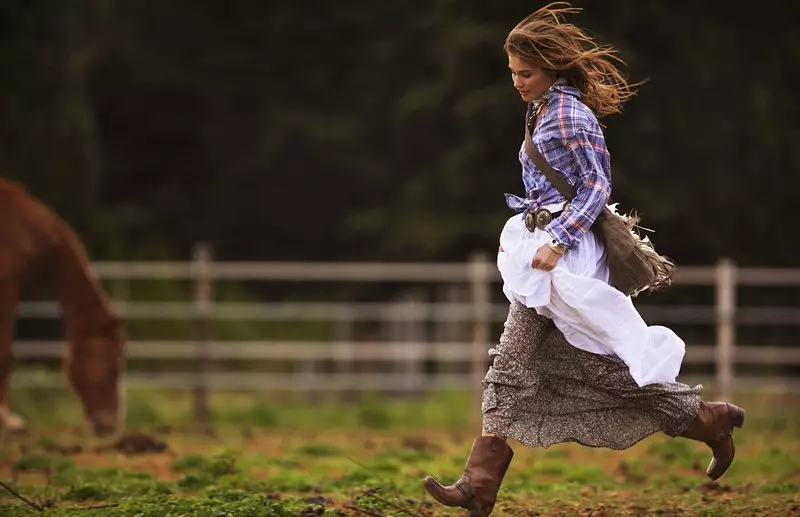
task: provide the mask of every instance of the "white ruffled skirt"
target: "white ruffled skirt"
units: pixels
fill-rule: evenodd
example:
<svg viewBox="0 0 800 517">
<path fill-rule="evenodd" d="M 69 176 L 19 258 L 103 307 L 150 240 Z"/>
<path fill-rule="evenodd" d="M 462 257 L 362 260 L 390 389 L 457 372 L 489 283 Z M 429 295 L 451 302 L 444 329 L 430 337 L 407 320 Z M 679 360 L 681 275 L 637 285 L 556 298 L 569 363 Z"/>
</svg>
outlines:
<svg viewBox="0 0 800 517">
<path fill-rule="evenodd" d="M 647 326 L 633 305 L 632 300 L 608 284 L 609 274 L 603 245 L 592 232 L 587 232 L 575 248 L 567 251 L 559 260 L 553 271 L 532 269 L 531 262 L 537 250 L 552 239 L 544 230 L 527 231 L 521 213 L 508 220 L 501 234 L 497 264 L 504 282 L 503 291 L 510 301 L 517 301 L 551 319 L 572 346 L 592 353 L 617 356 L 626 363 L 632 377 L 639 386 L 664 382 L 675 382 L 685 353 L 685 343 L 671 330 L 662 326 Z"/>
</svg>

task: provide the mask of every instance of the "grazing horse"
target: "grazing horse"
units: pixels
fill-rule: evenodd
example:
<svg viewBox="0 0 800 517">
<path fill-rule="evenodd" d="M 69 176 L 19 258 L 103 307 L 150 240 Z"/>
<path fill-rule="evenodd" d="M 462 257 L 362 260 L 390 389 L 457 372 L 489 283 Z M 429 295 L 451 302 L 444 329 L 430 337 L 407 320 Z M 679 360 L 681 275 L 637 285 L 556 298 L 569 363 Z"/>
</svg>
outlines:
<svg viewBox="0 0 800 517">
<path fill-rule="evenodd" d="M 115 432 L 120 419 L 122 396 L 120 385 L 123 367 L 125 342 L 122 335 L 121 320 L 111 309 L 107 295 L 92 273 L 84 246 L 73 230 L 54 213 L 16 184 L 0 178 L 0 307 L 0 425 L 12 432 L 25 432 L 26 422 L 11 410 L 9 393 L 16 308 L 23 285 L 42 274 L 46 276 L 62 309 L 65 332 L 70 349 L 63 365 L 64 375 L 80 398 L 85 416 L 98 437 Z"/>
</svg>

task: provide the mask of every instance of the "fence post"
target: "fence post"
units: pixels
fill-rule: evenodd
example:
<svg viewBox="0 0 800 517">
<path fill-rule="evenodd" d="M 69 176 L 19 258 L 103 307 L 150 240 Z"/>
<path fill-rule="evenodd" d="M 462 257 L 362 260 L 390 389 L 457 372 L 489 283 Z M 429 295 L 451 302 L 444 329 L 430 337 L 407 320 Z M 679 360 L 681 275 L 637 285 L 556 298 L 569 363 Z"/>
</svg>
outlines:
<svg viewBox="0 0 800 517">
<path fill-rule="evenodd" d="M 194 397 L 194 409 L 195 421 L 201 430 L 210 432 L 210 413 L 208 397 L 208 377 L 210 362 L 211 323 L 213 292 L 213 277 L 212 272 L 213 250 L 208 243 L 198 243 L 193 250 L 193 274 L 195 282 L 195 326 L 196 343 Z"/>
<path fill-rule="evenodd" d="M 407 395 L 417 395 L 423 390 L 425 382 L 424 375 L 424 366 L 423 362 L 427 339 L 426 332 L 426 315 L 422 312 L 421 308 L 425 303 L 422 293 L 413 290 L 405 294 L 403 301 L 404 324 L 405 330 L 401 340 L 406 343 L 401 351 L 405 382 L 405 391 Z"/>
<path fill-rule="evenodd" d="M 390 388 L 385 388 L 388 392 L 405 396 L 417 395 L 422 389 L 424 381 L 422 363 L 424 352 L 424 344 L 426 340 L 424 324 L 424 314 L 421 313 L 420 306 L 424 301 L 421 293 L 412 288 L 404 291 L 398 296 L 394 298 L 391 310 L 391 319 L 386 326 L 389 340 L 392 344 L 392 354 L 393 370 L 400 375 L 402 384 L 397 384 Z"/>
<path fill-rule="evenodd" d="M 481 415 L 481 382 L 486 373 L 486 363 L 487 353 L 486 346 L 488 342 L 490 317 L 489 312 L 490 307 L 489 302 L 489 263 L 485 253 L 476 253 L 470 257 L 468 268 L 468 274 L 470 285 L 472 305 L 472 336 L 471 369 L 472 387 L 470 391 L 473 395 L 471 402 L 472 411 L 470 421 L 474 425 L 480 425 Z"/>
<path fill-rule="evenodd" d="M 456 307 L 463 303 L 467 295 L 466 291 L 464 286 L 459 284 L 445 284 L 438 287 L 435 299 L 442 309 L 438 313 L 434 308 L 434 331 L 433 342 L 463 342 L 470 338 L 464 328 L 463 321 L 461 318 L 453 318 L 450 314 L 451 312 L 450 307 Z M 448 310 L 444 310 L 445 306 Z"/>
<path fill-rule="evenodd" d="M 340 317 L 336 320 L 334 330 L 335 337 L 334 350 L 334 370 L 338 376 L 354 379 L 360 372 L 353 368 L 355 355 L 354 338 L 354 321 L 352 315 L 348 315 L 346 318 Z M 353 401 L 357 399 L 357 389 L 353 386 L 341 390 L 340 397 L 343 402 Z"/>
<path fill-rule="evenodd" d="M 726 258 L 719 261 L 716 268 L 716 317 L 717 327 L 716 331 L 717 339 L 715 350 L 716 372 L 716 384 L 719 395 L 723 400 L 730 399 L 734 384 L 735 334 L 736 291 L 737 281 L 736 266 L 732 260 Z"/>
</svg>

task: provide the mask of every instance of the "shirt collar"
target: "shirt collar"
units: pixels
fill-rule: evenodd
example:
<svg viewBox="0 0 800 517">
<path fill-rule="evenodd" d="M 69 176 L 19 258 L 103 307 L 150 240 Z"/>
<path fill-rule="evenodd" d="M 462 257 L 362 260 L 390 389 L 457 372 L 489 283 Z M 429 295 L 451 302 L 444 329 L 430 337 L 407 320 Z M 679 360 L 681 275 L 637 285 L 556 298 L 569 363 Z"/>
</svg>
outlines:
<svg viewBox="0 0 800 517">
<path fill-rule="evenodd" d="M 579 99 L 581 98 L 581 94 L 579 90 L 569 85 L 567 81 L 564 77 L 558 77 L 554 83 L 538 98 L 531 101 L 531 107 L 533 112 L 536 112 L 540 106 L 550 100 L 558 93 L 563 93 L 577 97 Z"/>
</svg>

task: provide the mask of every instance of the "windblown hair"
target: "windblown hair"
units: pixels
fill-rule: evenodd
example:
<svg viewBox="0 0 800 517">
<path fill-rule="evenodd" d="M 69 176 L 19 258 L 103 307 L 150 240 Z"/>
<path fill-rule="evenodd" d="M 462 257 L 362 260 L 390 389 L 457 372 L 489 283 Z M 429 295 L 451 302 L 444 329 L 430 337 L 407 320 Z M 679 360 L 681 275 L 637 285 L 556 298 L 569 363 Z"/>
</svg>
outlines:
<svg viewBox="0 0 800 517">
<path fill-rule="evenodd" d="M 564 22 L 564 15 L 578 13 L 582 9 L 572 7 L 566 2 L 553 2 L 529 15 L 510 31 L 503 46 L 506 53 L 517 56 L 527 63 L 555 71 L 581 92 L 583 102 L 599 117 L 620 112 L 624 102 L 636 93 L 635 87 L 640 84 L 630 85 L 616 65 L 625 65 L 624 61 L 616 55 L 616 50 L 609 46 L 599 47 L 593 39 L 577 26 Z"/>
</svg>

